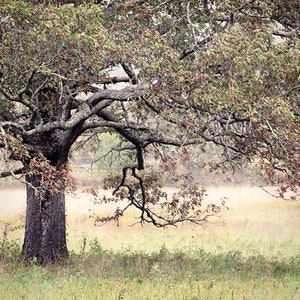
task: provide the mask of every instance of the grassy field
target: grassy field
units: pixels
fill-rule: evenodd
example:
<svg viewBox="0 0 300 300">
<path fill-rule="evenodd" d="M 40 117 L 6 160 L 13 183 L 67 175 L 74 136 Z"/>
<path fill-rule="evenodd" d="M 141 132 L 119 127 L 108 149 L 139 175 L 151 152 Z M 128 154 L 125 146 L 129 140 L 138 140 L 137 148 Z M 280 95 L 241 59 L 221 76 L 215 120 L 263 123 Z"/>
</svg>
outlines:
<svg viewBox="0 0 300 300">
<path fill-rule="evenodd" d="M 300 203 L 273 199 L 258 189 L 246 187 L 232 188 L 219 187 L 207 190 L 211 201 L 224 196 L 228 197 L 229 210 L 224 212 L 222 217 L 202 226 L 187 224 L 174 228 L 160 229 L 149 226 L 132 225 L 138 216 L 135 211 L 131 211 L 122 219 L 119 227 L 112 223 L 99 227 L 93 226 L 89 209 L 105 216 L 111 207 L 95 206 L 86 198 L 68 198 L 68 240 L 70 252 L 70 260 L 65 264 L 42 268 L 34 265 L 24 266 L 18 256 L 22 239 L 24 218 L 22 214 L 7 214 L 0 217 L 0 230 L 4 235 L 6 226 L 7 235 L 0 240 L 0 299 L 128 299 L 170 299 L 174 300 L 219 299 L 262 299 L 295 300 L 300 299 Z"/>
</svg>

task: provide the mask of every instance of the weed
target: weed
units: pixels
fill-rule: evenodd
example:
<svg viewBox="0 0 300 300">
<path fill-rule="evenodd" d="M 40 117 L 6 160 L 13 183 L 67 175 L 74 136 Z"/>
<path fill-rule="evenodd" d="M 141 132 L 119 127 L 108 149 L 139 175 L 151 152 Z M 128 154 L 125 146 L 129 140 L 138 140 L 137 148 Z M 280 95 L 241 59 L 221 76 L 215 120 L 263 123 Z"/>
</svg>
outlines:
<svg viewBox="0 0 300 300">
<path fill-rule="evenodd" d="M 98 239 L 99 238 L 94 238 L 89 244 L 90 249 L 88 253 L 91 255 L 101 255 L 101 254 L 103 251 L 102 247 Z"/>
<path fill-rule="evenodd" d="M 12 227 L 9 223 L 5 223 L 5 225 L 3 231 L 2 238 L 0 241 L 0 260 L 1 264 L 4 264 L 10 262 L 16 263 L 20 262 L 20 256 L 21 250 L 18 242 L 13 240 L 9 240 L 8 237 L 9 232 L 12 232 L 20 228 L 19 227 L 13 226 Z"/>
</svg>

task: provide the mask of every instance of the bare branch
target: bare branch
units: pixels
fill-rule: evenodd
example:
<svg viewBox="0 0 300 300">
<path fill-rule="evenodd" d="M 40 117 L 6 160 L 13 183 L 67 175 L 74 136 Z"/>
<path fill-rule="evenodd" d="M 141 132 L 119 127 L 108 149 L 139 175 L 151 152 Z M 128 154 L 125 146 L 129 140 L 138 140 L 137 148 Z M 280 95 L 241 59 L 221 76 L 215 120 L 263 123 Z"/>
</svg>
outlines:
<svg viewBox="0 0 300 300">
<path fill-rule="evenodd" d="M 8 92 L 7 92 L 0 84 L 0 93 L 7 99 L 11 101 L 12 101 L 17 97 L 12 95 Z"/>
<path fill-rule="evenodd" d="M 114 122 L 112 121 L 89 121 L 91 122 L 86 122 L 82 127 L 82 131 L 86 131 L 86 130 L 95 128 L 104 127 L 119 129 L 132 129 L 140 131 L 149 131 L 149 128 L 144 126 L 133 123 Z"/>
<path fill-rule="evenodd" d="M 7 171 L 1 172 L 0 174 L 0 178 L 11 177 L 9 176 L 15 177 L 17 175 L 23 174 L 24 170 L 24 168 L 18 168 L 18 169 Z"/>
<path fill-rule="evenodd" d="M 115 100 L 120 101 L 127 101 L 130 99 L 137 98 L 141 97 L 145 95 L 149 92 L 149 86 L 145 84 L 140 84 L 142 85 L 136 85 L 133 87 L 129 87 L 119 90 L 110 90 L 106 89 L 99 91 L 95 93 L 90 97 L 88 98 L 87 102 L 91 107 L 95 105 L 101 101 L 105 99 Z"/>
<path fill-rule="evenodd" d="M 20 124 L 15 122 L 9 121 L 3 121 L 5 122 L 0 122 L 0 127 L 3 128 L 14 128 L 20 130 L 22 131 L 20 132 L 25 132 L 25 128 Z"/>
<path fill-rule="evenodd" d="M 37 73 L 34 71 L 33 70 L 30 74 L 30 75 L 26 82 L 25 87 L 18 91 L 16 95 L 11 95 L 0 86 L 0 94 L 1 92 L 4 96 L 4 97 L 13 102 L 17 102 L 22 104 L 31 110 L 31 111 L 36 112 L 38 109 L 33 103 L 32 101 L 29 101 L 24 98 L 23 95 L 30 92 L 30 86 L 34 76 Z"/>
<path fill-rule="evenodd" d="M 103 85 L 109 84 L 113 84 L 120 83 L 125 82 L 123 83 L 130 82 L 130 78 L 126 77 L 119 77 L 113 76 L 115 77 L 110 77 L 101 79 L 99 82 L 99 84 L 105 84 Z"/>
</svg>

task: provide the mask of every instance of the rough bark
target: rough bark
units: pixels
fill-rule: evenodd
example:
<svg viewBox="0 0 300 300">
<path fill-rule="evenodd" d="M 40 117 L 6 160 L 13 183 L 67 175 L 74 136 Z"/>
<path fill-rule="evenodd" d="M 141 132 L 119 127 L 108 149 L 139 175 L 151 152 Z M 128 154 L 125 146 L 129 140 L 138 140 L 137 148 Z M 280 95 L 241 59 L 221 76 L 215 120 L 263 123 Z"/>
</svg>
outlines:
<svg viewBox="0 0 300 300">
<path fill-rule="evenodd" d="M 48 190 L 43 192 L 39 191 L 40 185 L 40 176 L 36 175 L 26 175 L 27 185 L 27 205 L 26 218 L 25 237 L 22 252 L 25 260 L 29 260 L 36 259 L 38 263 L 44 265 L 68 257 L 68 253 L 66 241 L 65 199 L 64 188 L 62 188 L 57 192 L 53 192 Z"/>
<path fill-rule="evenodd" d="M 39 153 L 43 155 L 53 169 L 52 171 L 43 165 L 38 165 L 36 170 L 28 167 L 30 171 L 26 176 L 27 202 L 25 236 L 22 252 L 25 260 L 29 260 L 36 259 L 38 264 L 45 265 L 68 257 L 68 253 L 66 239 L 65 197 L 64 180 L 60 177 L 60 171 L 67 163 L 70 146 L 79 133 L 75 129 L 68 131 L 65 135 L 59 130 L 33 135 L 26 142 Z"/>
</svg>

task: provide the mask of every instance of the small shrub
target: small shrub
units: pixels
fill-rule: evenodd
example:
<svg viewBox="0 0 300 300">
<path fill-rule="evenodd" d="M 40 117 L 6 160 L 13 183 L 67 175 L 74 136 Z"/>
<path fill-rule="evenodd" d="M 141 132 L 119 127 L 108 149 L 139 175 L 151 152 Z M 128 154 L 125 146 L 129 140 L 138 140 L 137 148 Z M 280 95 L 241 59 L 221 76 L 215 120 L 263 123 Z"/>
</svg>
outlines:
<svg viewBox="0 0 300 300">
<path fill-rule="evenodd" d="M 103 249 L 100 242 L 99 242 L 98 238 L 94 238 L 89 244 L 90 250 L 89 248 L 88 255 L 98 256 L 102 254 L 103 253 Z"/>
<path fill-rule="evenodd" d="M 21 249 L 19 243 L 16 241 L 10 241 L 7 236 L 8 234 L 7 227 L 5 227 L 2 240 L 0 242 L 0 260 L 2 261 L 15 262 L 20 260 L 21 255 Z"/>
</svg>

